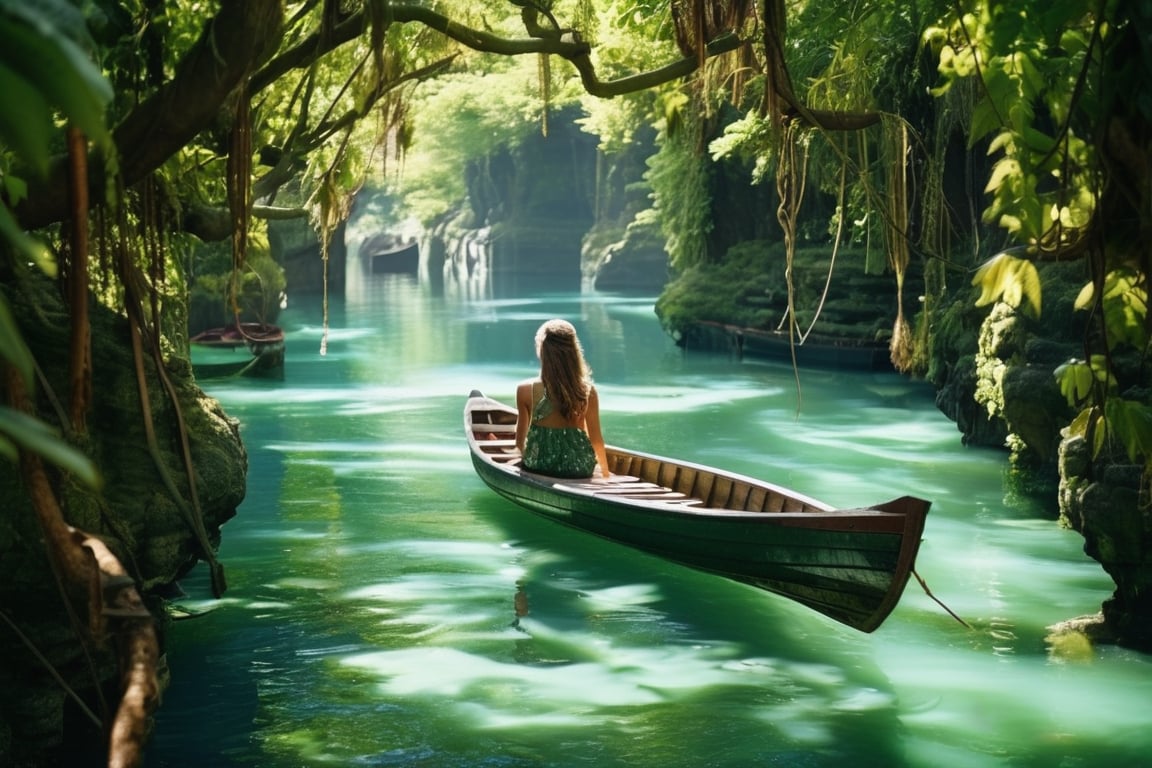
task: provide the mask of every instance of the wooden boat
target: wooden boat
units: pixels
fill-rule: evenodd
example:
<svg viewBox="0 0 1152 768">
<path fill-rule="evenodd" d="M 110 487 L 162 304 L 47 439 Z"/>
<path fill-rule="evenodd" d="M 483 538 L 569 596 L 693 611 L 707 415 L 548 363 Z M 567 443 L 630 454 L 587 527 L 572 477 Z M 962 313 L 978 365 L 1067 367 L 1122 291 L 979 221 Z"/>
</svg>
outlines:
<svg viewBox="0 0 1152 768">
<path fill-rule="evenodd" d="M 285 337 L 282 329 L 274 325 L 255 322 L 245 322 L 206 330 L 190 337 L 189 342 L 193 349 L 193 367 L 196 376 L 203 378 L 242 375 L 275 376 L 282 375 L 285 351 Z M 238 360 L 234 359 L 236 353 L 245 349 L 249 355 Z"/>
<path fill-rule="evenodd" d="M 611 477 L 572 480 L 544 476 L 521 469 L 514 438 L 517 413 L 513 408 L 473 391 L 464 408 L 464 426 L 475 470 L 490 488 L 516 504 L 550 519 L 676 562 L 785 596 L 860 631 L 871 632 L 882 623 L 898 603 L 915 563 L 930 502 L 907 496 L 870 507 L 838 509 L 770 483 L 692 463 L 608 446 Z"/>
<path fill-rule="evenodd" d="M 688 327 L 676 342 L 685 349 L 702 349 L 728 352 L 740 359 L 748 358 L 792 363 L 794 354 L 796 364 L 802 367 L 828 368 L 837 370 L 892 371 L 890 342 L 838 337 L 816 334 L 810 335 L 802 342 L 790 338 L 787 332 L 740 327 L 711 321 L 700 321 Z"/>
</svg>

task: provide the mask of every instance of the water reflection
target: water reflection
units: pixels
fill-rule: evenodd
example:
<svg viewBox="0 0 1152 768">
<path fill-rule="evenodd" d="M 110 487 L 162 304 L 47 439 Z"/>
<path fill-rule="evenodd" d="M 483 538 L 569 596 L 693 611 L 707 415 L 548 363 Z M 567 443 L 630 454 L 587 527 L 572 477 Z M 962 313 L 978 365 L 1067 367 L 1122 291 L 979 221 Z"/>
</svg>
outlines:
<svg viewBox="0 0 1152 768">
<path fill-rule="evenodd" d="M 353 594 L 389 626 L 387 647 L 342 658 L 342 664 L 372 676 L 383 699 L 418 703 L 455 723 L 455 729 L 496 734 L 528 749 L 520 757 L 532 765 L 577 765 L 570 751 L 588 749 L 602 765 L 698 765 L 730 752 L 731 765 L 763 763 L 773 744 L 806 753 L 805 765 L 831 765 L 860 750 L 869 754 L 855 765 L 899 765 L 895 697 L 876 668 L 860 658 L 844 659 L 836 650 L 811 651 L 806 634 L 789 631 L 799 625 L 822 633 L 824 626 L 781 605 L 776 612 L 759 603 L 753 590 L 716 588 L 715 580 L 566 530 L 557 545 L 553 527 L 483 496 L 472 501 L 472 512 L 495 523 L 512 538 L 472 564 L 486 571 L 482 579 L 439 572 L 378 584 Z M 700 743 L 684 743 L 674 732 L 689 711 L 721 726 Z M 722 734 L 755 728 L 755 742 L 732 743 Z M 483 592 L 503 580 L 505 600 L 488 605 Z M 472 593 L 472 612 L 459 613 L 459 599 Z M 422 641 L 396 645 L 396 632 Z M 450 560 L 481 554 L 452 549 Z M 565 744 L 563 758 L 554 756 L 557 739 Z"/>
</svg>

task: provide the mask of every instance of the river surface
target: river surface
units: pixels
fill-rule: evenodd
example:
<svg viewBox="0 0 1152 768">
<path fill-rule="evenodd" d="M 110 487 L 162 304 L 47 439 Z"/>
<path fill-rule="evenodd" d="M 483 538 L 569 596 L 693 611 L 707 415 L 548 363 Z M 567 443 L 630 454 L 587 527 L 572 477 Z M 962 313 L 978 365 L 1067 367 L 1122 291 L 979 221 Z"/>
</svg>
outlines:
<svg viewBox="0 0 1152 768">
<path fill-rule="evenodd" d="M 147 758 L 147 766 L 692 767 L 727 766 L 1100 767 L 1152 765 L 1152 658 L 1119 648 L 1047 642 L 1047 625 L 1098 610 L 1112 583 L 1082 551 L 1082 538 L 1054 524 L 1052 511 L 1011 491 L 1003 452 L 963 447 L 957 428 L 934 408 L 930 391 L 896 376 L 804 370 L 701 353 L 683 353 L 661 330 L 650 299 L 539 290 L 520 281 L 434 290 L 409 277 L 350 273 L 347 296 L 330 301 L 327 333 L 318 301 L 294 301 L 281 317 L 290 339 L 283 381 L 209 379 L 201 383 L 239 421 L 250 458 L 248 497 L 224 530 L 221 552 L 230 591 L 212 601 L 203 568 L 189 575 L 179 609 L 198 614 L 171 627 L 168 658 L 172 675 Z M 872 635 L 857 633 L 780 597 L 671 564 L 529 515 L 489 491 L 474 474 L 462 432 L 462 407 L 473 387 L 510 402 L 517 382 L 536 372 L 532 336 L 543 319 L 565 317 L 578 326 L 600 393 L 607 441 L 762 477 L 836 505 L 855 506 L 911 493 L 933 501 L 917 566 L 932 593 L 972 626 L 962 627 L 913 580 L 889 620 Z"/>
</svg>

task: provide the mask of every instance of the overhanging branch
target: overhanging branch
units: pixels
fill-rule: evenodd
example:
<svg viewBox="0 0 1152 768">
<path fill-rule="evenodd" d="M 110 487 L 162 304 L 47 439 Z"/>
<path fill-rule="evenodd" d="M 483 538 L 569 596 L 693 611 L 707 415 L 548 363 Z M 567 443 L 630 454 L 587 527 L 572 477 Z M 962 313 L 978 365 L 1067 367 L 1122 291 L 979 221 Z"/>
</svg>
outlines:
<svg viewBox="0 0 1152 768">
<path fill-rule="evenodd" d="M 590 57 L 592 47 L 571 31 L 561 34 L 528 24 L 530 36 L 523 38 L 505 38 L 465 26 L 427 7 L 415 5 L 399 4 L 388 7 L 394 23 L 420 23 L 475 51 L 511 56 L 530 54 L 553 54 L 570 61 L 577 70 L 588 93 L 602 97 L 610 97 L 649 88 L 690 74 L 700 67 L 697 57 L 684 58 L 653 70 L 609 81 L 600 81 Z M 256 93 L 289 71 L 309 65 L 330 51 L 356 38 L 367 29 L 366 13 L 361 11 L 350 16 L 325 35 L 315 33 L 274 59 L 252 77 L 251 91 Z M 713 41 L 706 49 L 709 57 L 737 49 L 743 43 L 736 35 L 729 33 Z"/>
</svg>

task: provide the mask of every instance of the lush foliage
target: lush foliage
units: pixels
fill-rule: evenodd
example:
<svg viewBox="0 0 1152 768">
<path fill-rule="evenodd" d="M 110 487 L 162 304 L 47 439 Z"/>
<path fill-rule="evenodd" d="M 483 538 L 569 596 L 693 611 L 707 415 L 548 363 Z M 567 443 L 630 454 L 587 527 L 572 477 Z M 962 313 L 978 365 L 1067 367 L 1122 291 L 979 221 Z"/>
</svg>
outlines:
<svg viewBox="0 0 1152 768">
<path fill-rule="evenodd" d="M 407 215 L 426 223 L 433 222 L 465 197 L 463 167 L 517 145 L 530 133 L 548 133 L 549 115 L 578 104 L 584 115 L 578 121 L 584 130 L 598 137 L 601 151 L 610 155 L 631 144 L 640 127 L 651 123 L 659 94 L 646 91 L 605 99 L 591 96 L 583 90 L 573 68 L 552 58 L 546 65 L 542 57 L 503 57 L 469 54 L 466 65 L 424 84 L 410 94 L 411 138 L 402 162 L 383 180 L 402 202 Z M 676 55 L 670 40 L 668 5 L 661 2 L 613 2 L 605 4 L 558 2 L 549 4 L 555 17 L 572 23 L 582 37 L 595 43 L 600 75 L 606 79 L 628 75 L 665 62 Z M 677 90 L 670 86 L 659 93 Z"/>
<path fill-rule="evenodd" d="M 1150 224 L 1147 206 L 1133 205 L 1132 190 L 1147 189 L 1146 150 L 1131 143 L 1152 116 L 1152 58 L 1145 37 L 1149 11 L 1142 4 L 1112 0 L 1091 4 L 1076 2 L 971 3 L 947 25 L 931 28 L 925 38 L 939 53 L 940 95 L 969 77 L 979 79 L 982 95 L 973 111 L 969 133 L 971 147 L 986 146 L 996 161 L 986 187 L 991 199 L 983 218 L 1003 229 L 1013 246 L 994 257 L 977 272 L 972 282 L 981 288 L 980 304 L 1002 301 L 1040 314 L 1042 286 L 1033 261 L 1087 257 L 1093 274 L 1077 302 L 1093 328 L 1085 359 L 1071 360 L 1055 372 L 1068 403 L 1081 409 L 1069 430 L 1088 439 L 1097 454 L 1113 443 L 1152 472 L 1152 407 L 1141 393 L 1148 382 L 1119 375 L 1116 360 L 1128 350 L 1140 356 L 1147 355 L 1147 252 L 1138 235 Z"/>
<path fill-rule="evenodd" d="M 683 269 L 705 262 L 708 256 L 707 237 L 712 227 L 712 205 L 709 180 L 711 169 L 706 157 L 697 151 L 694 140 L 695 131 L 672 129 L 671 124 L 694 123 L 692 116 L 663 119 L 659 139 L 660 151 L 649 159 L 647 178 L 653 190 L 654 209 L 659 218 L 671 264 L 674 268 Z M 687 97 L 671 108 L 675 110 L 688 110 Z"/>
<path fill-rule="evenodd" d="M 942 96 L 958 79 L 980 77 L 984 96 L 975 105 L 968 134 L 970 148 L 987 144 L 989 154 L 999 156 L 985 188 L 992 198 L 984 220 L 1000 225 L 1017 242 L 1039 251 L 1049 251 L 1074 242 L 1092 217 L 1099 189 L 1099 167 L 1083 134 L 1083 117 L 1100 109 L 1101 94 L 1096 91 L 1106 36 L 1113 34 L 1105 20 L 1081 3 L 1018 2 L 1011 5 L 980 3 L 947 26 L 928 29 L 926 39 L 939 53 L 939 69 L 944 82 L 933 92 Z"/>
<path fill-rule="evenodd" d="M 413 95 L 414 128 L 411 145 L 397 174 L 388 179 L 392 190 L 401 194 L 407 214 L 423 222 L 433 222 L 466 196 L 464 169 L 471 163 L 478 162 L 502 149 L 515 147 L 526 135 L 546 130 L 544 108 L 540 90 L 536 60 L 531 58 L 487 61 L 483 70 L 452 73 L 427 84 Z M 573 93 L 553 91 L 550 102 L 553 109 L 574 103 Z"/>
<path fill-rule="evenodd" d="M 46 246 L 19 227 L 8 206 L 19 203 L 27 190 L 27 179 L 19 173 L 46 176 L 52 152 L 63 146 L 62 131 L 55 123 L 59 112 L 86 132 L 101 148 L 108 149 L 111 137 L 104 123 L 104 108 L 111 99 L 111 88 L 89 57 L 90 40 L 82 16 L 64 1 L 33 4 L 4 0 L 0 4 L 0 90 L 5 94 L 5 107 L 0 112 L 0 184 L 4 204 L 0 204 L 0 238 L 32 264 L 50 274 L 55 274 L 56 262 Z M 37 453 L 96 487 L 100 477 L 91 461 L 60 438 L 54 429 L 35 418 L 5 406 L 0 406 L 0 454 L 15 462 L 18 447 Z M 0 294 L 0 366 L 12 365 L 28 389 L 34 388 L 33 361 L 6 302 Z M 22 161 L 17 169 L 15 159 Z"/>
</svg>

